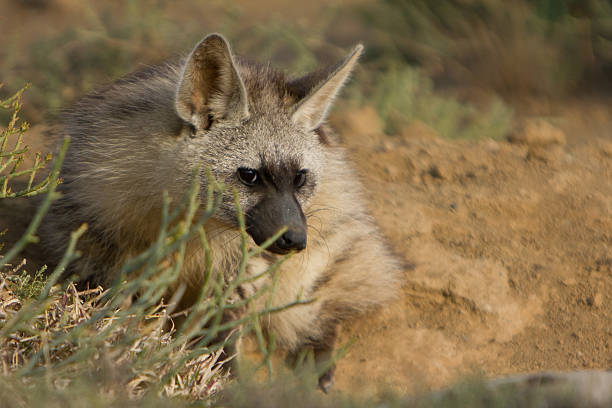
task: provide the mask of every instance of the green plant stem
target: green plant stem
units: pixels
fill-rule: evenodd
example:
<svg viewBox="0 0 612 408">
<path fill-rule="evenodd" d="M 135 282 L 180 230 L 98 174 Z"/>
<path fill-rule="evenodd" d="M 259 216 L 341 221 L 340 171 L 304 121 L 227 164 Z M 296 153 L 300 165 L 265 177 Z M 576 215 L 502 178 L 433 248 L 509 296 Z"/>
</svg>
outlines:
<svg viewBox="0 0 612 408">
<path fill-rule="evenodd" d="M 26 245 L 30 243 L 34 243 L 38 241 L 34 234 L 42 221 L 43 217 L 48 211 L 52 202 L 60 196 L 55 192 L 58 182 L 59 172 L 69 144 L 69 139 L 67 136 L 63 142 L 60 150 L 57 156 L 50 176 L 49 189 L 45 198 L 39 207 L 25 232 L 13 247 L 2 257 L 1 261 L 3 265 L 9 264 Z"/>
</svg>

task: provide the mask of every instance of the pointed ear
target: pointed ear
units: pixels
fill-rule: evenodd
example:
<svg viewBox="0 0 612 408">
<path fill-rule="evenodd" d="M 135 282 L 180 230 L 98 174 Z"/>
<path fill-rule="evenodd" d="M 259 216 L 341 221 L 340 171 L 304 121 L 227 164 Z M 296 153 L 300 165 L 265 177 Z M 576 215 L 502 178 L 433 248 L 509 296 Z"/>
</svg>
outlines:
<svg viewBox="0 0 612 408">
<path fill-rule="evenodd" d="M 182 119 L 192 124 L 198 129 L 208 129 L 216 121 L 229 121 L 240 122 L 248 117 L 248 102 L 245 87 L 236 69 L 228 42 L 220 34 L 211 34 L 204 38 L 193 50 L 185 63 L 176 94 L 175 106 L 178 114 Z"/>
<path fill-rule="evenodd" d="M 309 130 L 317 129 L 326 118 L 328 111 L 339 91 L 347 80 L 363 50 L 363 46 L 360 44 L 355 47 L 343 61 L 325 70 L 313 72 L 288 83 L 288 88 L 291 93 L 301 99 L 294 106 L 292 114 L 292 118 L 293 122 L 300 125 Z"/>
</svg>

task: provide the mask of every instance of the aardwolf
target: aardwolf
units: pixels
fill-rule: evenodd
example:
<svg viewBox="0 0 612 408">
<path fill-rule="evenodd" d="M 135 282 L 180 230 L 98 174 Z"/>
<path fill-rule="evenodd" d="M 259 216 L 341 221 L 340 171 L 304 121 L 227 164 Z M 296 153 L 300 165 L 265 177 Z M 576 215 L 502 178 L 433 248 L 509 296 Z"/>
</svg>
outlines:
<svg viewBox="0 0 612 408">
<path fill-rule="evenodd" d="M 315 361 L 323 361 L 333 350 L 339 323 L 392 299 L 399 282 L 399 268 L 366 210 L 359 177 L 324 123 L 333 101 L 354 68 L 363 47 L 358 44 L 345 59 L 334 65 L 291 80 L 270 66 L 250 62 L 233 54 L 227 41 L 218 33 L 206 36 L 186 58 L 138 71 L 80 99 L 63 117 L 63 131 L 72 141 L 64 162 L 62 196 L 52 210 L 45 228 L 55 251 L 62 252 L 69 232 L 85 221 L 90 228 L 79 244 L 83 256 L 72 265 L 73 272 L 93 274 L 96 281 L 104 284 L 116 277 L 123 262 L 154 243 L 159 229 L 163 190 L 178 202 L 184 196 L 195 171 L 203 193 L 207 191 L 209 172 L 228 187 L 213 219 L 206 224 L 212 251 L 212 269 L 227 274 L 236 273 L 241 257 L 236 208 L 232 191 L 236 191 L 245 218 L 251 246 L 259 245 L 285 226 L 286 230 L 260 257 L 251 260 L 246 273 L 260 274 L 284 253 L 295 252 L 280 268 L 272 307 L 293 302 L 299 295 L 316 301 L 272 315 L 263 322 L 267 331 L 273 331 L 279 344 L 291 353 L 306 347 L 314 349 Z M 189 245 L 180 279 L 188 287 L 187 296 L 195 297 L 205 275 L 205 253 L 199 245 Z M 332 384 L 333 369 L 321 377 L 320 386 L 325 390 Z M 239 288 L 242 297 L 258 288 Z"/>
</svg>

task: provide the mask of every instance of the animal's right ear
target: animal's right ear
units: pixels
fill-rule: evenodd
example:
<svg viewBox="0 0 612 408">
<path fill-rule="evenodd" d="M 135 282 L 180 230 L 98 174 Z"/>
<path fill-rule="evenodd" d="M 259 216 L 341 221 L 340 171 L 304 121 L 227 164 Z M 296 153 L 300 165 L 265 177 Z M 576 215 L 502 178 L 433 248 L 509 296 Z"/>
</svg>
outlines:
<svg viewBox="0 0 612 408">
<path fill-rule="evenodd" d="M 247 94 L 244 85 L 237 71 L 228 42 L 220 34 L 212 34 L 205 37 L 193 50 L 185 63 L 176 94 L 175 106 L 178 114 L 185 121 L 192 124 L 197 129 L 209 129 L 216 121 L 228 121 L 238 123 L 249 117 Z"/>
</svg>

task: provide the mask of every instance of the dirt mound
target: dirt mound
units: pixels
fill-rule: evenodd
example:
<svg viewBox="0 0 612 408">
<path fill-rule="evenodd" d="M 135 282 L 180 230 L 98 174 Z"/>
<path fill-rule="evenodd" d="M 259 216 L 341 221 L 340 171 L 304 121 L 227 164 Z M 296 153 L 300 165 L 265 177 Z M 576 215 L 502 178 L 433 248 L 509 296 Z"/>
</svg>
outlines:
<svg viewBox="0 0 612 408">
<path fill-rule="evenodd" d="M 612 159 L 610 153 L 612 117 L 604 104 L 568 107 L 557 112 L 558 128 L 543 120 L 528 121 L 518 128 L 511 142 L 486 140 L 476 142 L 443 140 L 423 124 L 415 123 L 397 136 L 384 136 L 375 113 L 369 109 L 336 115 L 336 123 L 366 185 L 373 212 L 396 253 L 406 262 L 405 285 L 402 298 L 388 309 L 359 322 L 344 332 L 343 340 L 358 339 L 338 366 L 339 388 L 374 392 L 388 387 L 403 391 L 444 386 L 466 374 L 496 376 L 511 373 L 612 367 L 612 307 L 609 299 L 612 287 Z"/>
</svg>

